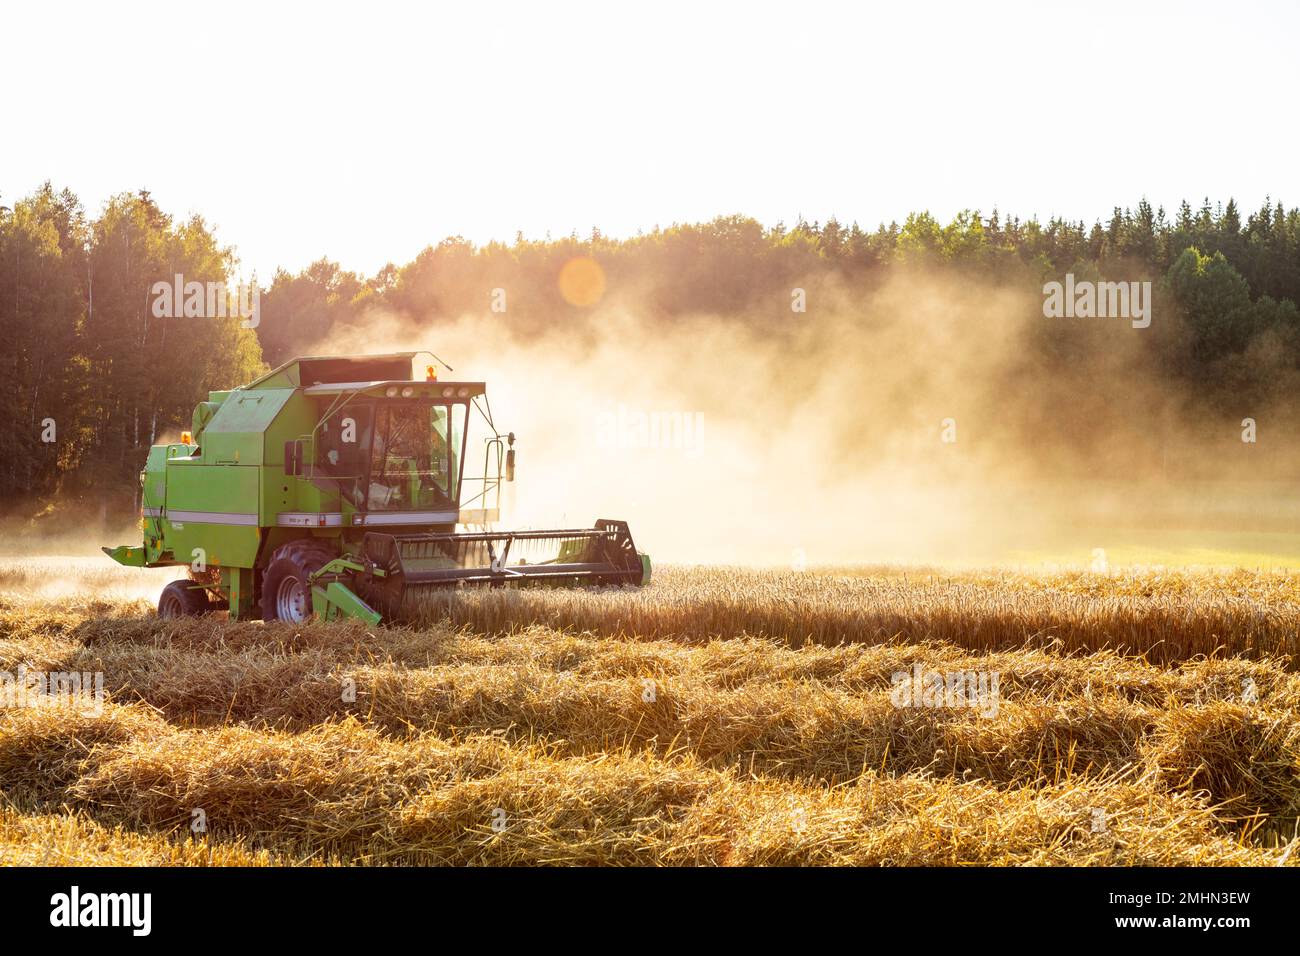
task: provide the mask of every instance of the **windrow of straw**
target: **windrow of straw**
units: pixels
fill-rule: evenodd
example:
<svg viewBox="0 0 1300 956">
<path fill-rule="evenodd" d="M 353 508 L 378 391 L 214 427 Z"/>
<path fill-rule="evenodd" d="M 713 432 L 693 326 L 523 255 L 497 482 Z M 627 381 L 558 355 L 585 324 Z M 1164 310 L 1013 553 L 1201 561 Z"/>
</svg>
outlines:
<svg viewBox="0 0 1300 956">
<path fill-rule="evenodd" d="M 26 570 L 0 571 L 0 671 L 100 672 L 108 698 L 101 711 L 0 703 L 0 862 L 104 862 L 181 864 L 442 863 L 1269 864 L 1300 861 L 1300 675 L 1295 671 L 1300 575 L 1279 572 L 1015 573 L 920 574 L 884 569 L 797 573 L 667 568 L 646 591 L 460 592 L 427 601 L 425 623 L 372 629 L 355 622 L 294 627 L 208 617 L 160 621 L 121 577 L 111 579 L 127 596 L 108 599 L 72 582 L 65 595 L 23 595 Z M 982 701 L 903 704 L 894 683 L 920 673 L 997 678 L 997 696 Z"/>
<path fill-rule="evenodd" d="M 651 754 L 618 751 L 585 757 L 561 757 L 539 746 L 514 746 L 490 735 L 450 744 L 429 734 L 398 742 L 348 719 L 296 734 L 237 728 L 165 731 L 143 720 L 137 736 L 113 743 L 113 733 L 92 734 L 102 742 L 84 752 L 77 780 L 44 786 L 46 802 L 66 807 L 73 834 L 110 834 L 110 855 L 205 863 L 301 860 L 431 864 L 1044 864 L 1276 864 L 1287 858 L 1285 849 L 1249 845 L 1225 832 L 1212 810 L 1188 793 L 1155 793 L 1146 778 L 1117 778 L 1038 789 L 1001 790 L 981 784 L 917 775 L 863 774 L 850 786 L 829 788 L 809 782 L 779 781 L 705 767 L 689 758 L 666 762 Z M 46 711 L 8 716 L 0 734 L 8 753 L 47 751 L 40 738 L 60 734 Z M 78 725 L 84 733 L 97 721 L 123 727 L 124 715 L 114 708 Z M 40 833 L 50 813 L 37 810 L 22 828 Z M 0 817 L 0 848 L 16 825 Z M 205 831 L 196 836 L 191 823 L 201 811 Z"/>
</svg>

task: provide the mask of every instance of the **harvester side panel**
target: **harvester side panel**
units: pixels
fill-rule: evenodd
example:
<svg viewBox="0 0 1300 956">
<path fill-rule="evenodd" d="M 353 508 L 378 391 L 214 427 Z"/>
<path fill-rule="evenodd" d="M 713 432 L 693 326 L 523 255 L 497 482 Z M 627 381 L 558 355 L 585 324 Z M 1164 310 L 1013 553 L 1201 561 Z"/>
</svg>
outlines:
<svg viewBox="0 0 1300 956">
<path fill-rule="evenodd" d="M 166 501 L 166 467 L 168 446 L 157 445 L 150 448 L 142 478 L 142 517 L 141 522 L 146 566 L 158 563 L 167 547 L 163 539 L 162 517 Z"/>
<path fill-rule="evenodd" d="M 166 506 L 163 528 L 164 543 L 179 563 L 189 564 L 195 559 L 194 549 L 201 549 L 207 565 L 252 568 L 257 557 L 259 540 L 259 506 L 261 469 L 255 466 L 207 465 L 188 459 L 170 459 L 166 467 Z"/>
<path fill-rule="evenodd" d="M 261 389 L 256 391 L 236 390 L 224 401 L 204 428 L 200 439 L 203 461 L 208 464 L 260 465 L 264 463 L 266 433 L 279 413 L 294 395 L 293 389 Z"/>
</svg>

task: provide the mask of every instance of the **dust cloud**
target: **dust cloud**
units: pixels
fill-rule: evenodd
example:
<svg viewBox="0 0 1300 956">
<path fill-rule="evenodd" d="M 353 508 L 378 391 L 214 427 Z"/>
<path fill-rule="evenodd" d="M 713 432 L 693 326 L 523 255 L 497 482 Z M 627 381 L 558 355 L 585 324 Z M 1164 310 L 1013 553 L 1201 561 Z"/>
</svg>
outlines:
<svg viewBox="0 0 1300 956">
<path fill-rule="evenodd" d="M 86 554 L 55 554 L 16 556 L 0 555 L 0 604 L 8 597 L 54 603 L 85 601 L 126 602 L 141 600 L 154 604 L 167 582 L 184 576 L 185 568 L 127 568 L 119 565 L 100 552 L 97 557 Z"/>
<path fill-rule="evenodd" d="M 1298 554 L 1296 508 L 1280 483 L 1276 440 L 1268 470 L 1240 438 L 1240 411 L 1208 417 L 1170 386 L 1154 357 L 1176 347 L 1181 322 L 1157 307 L 1151 329 L 1133 329 L 1128 321 L 1044 319 L 1039 290 L 991 285 L 967 277 L 897 271 L 870 292 L 808 282 L 806 312 L 794 312 L 787 303 L 762 314 L 657 318 L 635 295 L 614 289 L 579 322 L 544 327 L 486 311 L 447 323 L 372 311 L 358 325 L 336 329 L 312 354 L 341 354 L 430 349 L 456 368 L 442 378 L 486 381 L 497 428 L 518 434 L 518 481 L 507 489 L 504 527 L 577 527 L 605 517 L 628 520 L 638 547 L 662 561 L 782 565 L 875 562 L 981 563 L 1050 560 L 1095 562 L 1097 548 L 1133 562 L 1177 561 L 1188 556 Z M 483 427 L 475 421 L 465 475 L 482 474 Z"/>
</svg>

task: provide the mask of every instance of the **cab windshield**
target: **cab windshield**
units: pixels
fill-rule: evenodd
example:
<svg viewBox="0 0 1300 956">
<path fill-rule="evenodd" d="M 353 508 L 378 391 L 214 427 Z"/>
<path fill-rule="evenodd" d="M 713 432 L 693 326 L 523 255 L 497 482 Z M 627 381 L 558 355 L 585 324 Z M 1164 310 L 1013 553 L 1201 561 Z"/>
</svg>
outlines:
<svg viewBox="0 0 1300 956">
<path fill-rule="evenodd" d="M 457 508 L 462 474 L 462 453 L 467 417 L 466 404 L 394 403 L 381 402 L 344 407 L 323 422 L 320 433 L 321 465 L 326 473 L 340 482 L 340 493 L 362 511 L 439 511 Z"/>
<path fill-rule="evenodd" d="M 367 511 L 404 511 L 443 510 L 456 507 L 458 501 L 466 411 L 464 404 L 442 405 L 404 403 L 379 405 L 375 408 L 366 507 Z"/>
</svg>

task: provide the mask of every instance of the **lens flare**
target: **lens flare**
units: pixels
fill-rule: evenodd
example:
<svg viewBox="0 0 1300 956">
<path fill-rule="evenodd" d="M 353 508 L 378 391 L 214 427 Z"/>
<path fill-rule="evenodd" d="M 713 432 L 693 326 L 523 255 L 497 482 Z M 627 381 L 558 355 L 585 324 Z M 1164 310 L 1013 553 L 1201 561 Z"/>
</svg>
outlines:
<svg viewBox="0 0 1300 956">
<path fill-rule="evenodd" d="M 559 290 L 565 301 L 572 305 L 585 307 L 594 305 L 600 301 L 606 289 L 606 280 L 604 272 L 599 263 L 593 258 L 583 256 L 571 259 L 562 267 L 558 279 Z"/>
</svg>

